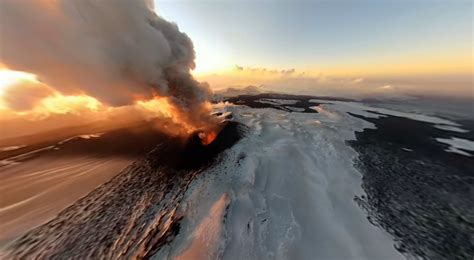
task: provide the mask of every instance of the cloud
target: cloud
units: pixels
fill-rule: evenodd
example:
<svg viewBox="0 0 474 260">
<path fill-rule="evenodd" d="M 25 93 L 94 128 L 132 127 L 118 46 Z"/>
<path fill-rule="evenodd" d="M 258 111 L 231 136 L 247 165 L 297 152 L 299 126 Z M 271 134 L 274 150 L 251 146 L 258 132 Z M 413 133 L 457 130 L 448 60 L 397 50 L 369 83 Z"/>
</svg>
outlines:
<svg viewBox="0 0 474 260">
<path fill-rule="evenodd" d="M 395 88 L 391 85 L 385 85 L 380 87 L 379 88 L 379 89 L 384 90 L 391 90 Z"/>
<path fill-rule="evenodd" d="M 41 0 L 33 1 L 1 0 L 0 5 L 0 18 L 1 44 L 0 62 L 12 70 L 24 71 L 35 74 L 41 82 L 63 95 L 86 95 L 97 99 L 102 103 L 112 106 L 120 106 L 133 104 L 138 100 L 151 99 L 157 97 L 167 97 L 180 119 L 198 127 L 209 123 L 209 111 L 207 103 L 211 93 L 207 84 L 202 84 L 195 80 L 189 71 L 194 68 L 195 53 L 191 39 L 174 24 L 167 21 L 157 15 L 152 8 L 152 1 L 144 0 L 86 1 L 82 0 L 52 1 Z M 35 88 L 20 88 L 9 95 L 19 95 L 29 90 L 31 99 L 35 100 L 45 93 Z M 9 104 L 21 109 L 28 108 L 31 102 L 18 102 L 9 97 Z"/>
<path fill-rule="evenodd" d="M 354 84 L 357 84 L 362 82 L 365 80 L 362 78 L 356 78 L 352 80 L 353 85 Z"/>
<path fill-rule="evenodd" d="M 240 72 L 245 72 L 255 74 L 264 74 L 283 75 L 290 75 L 296 72 L 297 71 L 293 68 L 287 69 L 271 69 L 263 67 L 245 67 L 237 65 L 235 65 L 235 71 Z"/>
<path fill-rule="evenodd" d="M 255 68 L 251 69 L 243 67 L 244 72 L 236 72 L 234 69 L 232 72 L 201 76 L 200 79 L 206 81 L 215 89 L 225 89 L 229 87 L 237 88 L 237 86 L 244 87 L 250 85 L 262 86 L 266 90 L 276 92 L 281 92 L 295 94 L 324 95 L 358 99 L 371 98 L 395 99 L 424 96 L 427 97 L 445 97 L 463 99 L 474 99 L 472 75 L 468 74 L 446 75 L 425 75 L 393 76 L 387 75 L 383 76 L 357 75 L 326 74 L 321 72 L 296 71 L 287 77 L 280 74 L 262 73 L 251 73 L 251 71 L 266 72 L 261 68 L 257 69 Z"/>
<path fill-rule="evenodd" d="M 250 85 L 249 86 L 243 87 L 236 86 L 234 87 L 230 87 L 214 91 L 217 95 L 221 95 L 225 97 L 235 96 L 242 95 L 256 95 L 256 94 L 268 92 L 263 87 Z"/>
<path fill-rule="evenodd" d="M 405 98 L 407 96 L 403 88 L 398 87 L 401 83 L 379 80 L 374 80 L 370 78 L 355 77 L 349 76 L 334 76 L 326 75 L 321 73 L 317 75 L 305 72 L 298 72 L 290 70 L 278 70 L 278 74 L 272 74 L 269 70 L 262 68 L 250 68 L 240 67 L 245 71 L 249 71 L 249 73 L 231 73 L 202 77 L 202 80 L 209 82 L 214 89 L 219 90 L 219 94 L 229 95 L 233 95 L 246 92 L 245 86 L 254 85 L 259 86 L 260 92 L 274 92 L 294 94 L 303 94 L 321 96 L 331 96 L 357 99 L 372 98 Z M 285 73 L 291 74 L 287 76 L 281 76 Z"/>
<path fill-rule="evenodd" d="M 8 87 L 4 92 L 2 96 L 2 99 L 5 105 L 11 109 L 18 111 L 25 111 L 33 109 L 36 106 L 45 98 L 49 96 L 53 95 L 54 91 L 47 86 L 39 82 L 36 83 L 32 82 L 20 82 L 15 84 Z"/>
</svg>

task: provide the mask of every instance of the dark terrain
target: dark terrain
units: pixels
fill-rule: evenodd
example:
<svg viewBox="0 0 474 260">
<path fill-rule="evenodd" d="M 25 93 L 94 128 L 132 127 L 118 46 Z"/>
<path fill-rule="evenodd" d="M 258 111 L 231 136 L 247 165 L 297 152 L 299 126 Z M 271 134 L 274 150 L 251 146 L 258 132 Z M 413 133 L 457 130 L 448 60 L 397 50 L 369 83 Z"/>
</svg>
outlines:
<svg viewBox="0 0 474 260">
<path fill-rule="evenodd" d="M 62 144 L 59 151 L 51 151 L 59 156 L 65 156 L 92 151 L 98 155 L 131 156 L 148 153 L 123 170 L 113 178 L 67 208 L 51 221 L 30 231 L 12 244 L 8 253 L 16 258 L 149 258 L 176 236 L 179 232 L 182 216 L 179 209 L 182 199 L 192 181 L 220 159 L 222 152 L 240 140 L 248 131 L 245 125 L 229 121 L 211 144 L 203 147 L 197 133 L 186 140 L 158 135 L 144 126 L 124 135 L 125 129 L 109 132 L 96 139 L 82 140 Z M 397 249 L 408 257 L 418 257 L 426 259 L 473 259 L 474 253 L 474 152 L 460 149 L 470 156 L 447 152 L 449 145 L 438 142 L 436 138 L 460 138 L 474 141 L 474 120 L 456 121 L 470 132 L 462 133 L 438 129 L 433 124 L 401 117 L 379 114 L 381 118 L 371 118 L 349 113 L 353 117 L 375 124 L 376 128 L 356 133 L 356 140 L 347 142 L 358 154 L 355 165 L 363 175 L 362 184 L 366 196 L 355 197 L 355 201 L 365 210 L 371 223 L 384 229 L 394 237 Z M 229 102 L 254 108 L 270 108 L 287 112 L 318 113 L 310 107 L 321 105 L 310 99 L 348 101 L 352 100 L 322 97 L 274 94 L 244 95 L 225 100 Z M 217 114 L 227 119 L 231 119 L 232 115 Z M 125 135 L 131 138 L 120 141 Z M 296 102 L 283 102 L 292 99 Z"/>
<path fill-rule="evenodd" d="M 19 259 L 32 258 L 62 259 L 69 258 L 89 259 L 94 258 L 148 258 L 179 232 L 179 224 L 182 217 L 179 212 L 180 203 L 189 185 L 195 177 L 219 159 L 219 153 L 230 147 L 246 134 L 246 127 L 236 122 L 228 122 L 219 133 L 214 141 L 206 147 L 202 145 L 196 134 L 184 142 L 179 139 L 170 139 L 164 140 L 143 158 L 136 161 L 107 182 L 59 213 L 57 217 L 25 234 L 11 245 L 8 253 L 10 257 Z"/>
<path fill-rule="evenodd" d="M 471 259 L 474 255 L 474 157 L 447 152 L 448 145 L 437 142 L 434 138 L 444 138 L 455 137 L 474 140 L 474 128 L 469 128 L 469 133 L 460 133 L 441 130 L 436 128 L 431 124 L 399 117 L 389 116 L 376 119 L 355 115 L 351 115 L 375 124 L 376 129 L 366 129 L 362 132 L 356 133 L 357 140 L 348 142 L 359 154 L 356 164 L 363 174 L 363 188 L 368 196 L 355 198 L 359 204 L 367 210 L 370 221 L 386 230 L 395 237 L 397 249 L 407 255 L 413 255 L 428 259 Z M 472 151 L 463 150 L 467 153 L 473 155 Z"/>
<path fill-rule="evenodd" d="M 316 113 L 316 110 L 309 108 L 313 106 L 317 106 L 322 103 L 315 102 L 309 101 L 312 99 L 345 101 L 352 101 L 349 99 L 330 97 L 322 97 L 303 95 L 273 94 L 275 93 L 264 93 L 266 94 L 250 95 L 242 95 L 225 99 L 225 101 L 238 105 L 244 105 L 253 108 L 271 108 L 288 112 Z M 268 102 L 264 101 L 269 99 L 282 100 L 282 101 L 289 100 L 294 100 L 297 101 L 293 104 L 280 104 Z M 295 111 L 296 108 L 300 111 Z"/>
<path fill-rule="evenodd" d="M 369 129 L 356 133 L 357 140 L 348 142 L 359 154 L 356 165 L 363 174 L 363 188 L 368 196 L 354 198 L 367 212 L 370 222 L 387 230 L 395 239 L 397 249 L 407 256 L 415 256 L 427 259 L 474 259 L 474 155 L 472 151 L 460 149 L 471 156 L 448 152 L 449 145 L 438 142 L 434 138 L 448 138 L 455 137 L 474 141 L 474 121 L 457 119 L 458 123 L 470 132 L 462 133 L 438 129 L 432 124 L 405 118 L 380 114 L 381 118 L 370 118 L 354 114 L 350 115 L 374 124 L 377 129 Z M 320 105 L 309 100 L 314 99 L 348 101 L 352 100 L 292 95 L 268 94 L 244 95 L 227 99 L 230 103 L 245 105 L 254 108 L 271 108 L 293 113 L 292 107 L 303 108 L 302 112 L 316 113 L 309 107 Z M 261 101 L 267 99 L 297 100 L 296 104 L 271 104 Z"/>
</svg>

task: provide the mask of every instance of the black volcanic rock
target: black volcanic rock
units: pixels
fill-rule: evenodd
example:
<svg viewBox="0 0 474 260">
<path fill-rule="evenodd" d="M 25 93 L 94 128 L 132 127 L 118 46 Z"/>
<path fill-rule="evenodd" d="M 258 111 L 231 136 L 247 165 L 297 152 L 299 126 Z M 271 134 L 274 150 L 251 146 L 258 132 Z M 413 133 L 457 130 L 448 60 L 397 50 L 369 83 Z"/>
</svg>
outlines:
<svg viewBox="0 0 474 260">
<path fill-rule="evenodd" d="M 318 112 L 310 107 L 317 106 L 321 104 L 321 103 L 310 101 L 313 99 L 326 100 L 349 101 L 353 100 L 343 98 L 329 97 L 323 97 L 304 95 L 276 94 L 274 93 L 263 93 L 265 94 L 251 95 L 242 95 L 225 99 L 225 101 L 238 105 L 244 105 L 253 108 L 271 108 L 287 112 L 314 113 Z M 268 102 L 261 102 L 266 100 L 264 99 L 285 100 L 293 100 L 297 101 L 293 104 L 275 104 Z"/>
<path fill-rule="evenodd" d="M 246 126 L 236 122 L 228 122 L 219 133 L 214 141 L 206 146 L 202 145 L 197 133 L 184 142 L 180 139 L 166 139 L 144 157 L 131 164 L 110 180 L 59 213 L 54 219 L 30 231 L 11 244 L 6 252 L 9 259 L 63 259 L 67 258 L 82 259 L 147 259 L 154 255 L 160 248 L 170 242 L 178 234 L 182 217 L 178 211 L 182 200 L 192 181 L 208 167 L 212 165 L 223 151 L 229 148 L 244 136 L 247 130 Z"/>
<path fill-rule="evenodd" d="M 372 118 L 351 114 L 353 116 L 372 123 L 377 127 L 356 133 L 357 140 L 348 142 L 359 154 L 355 164 L 363 173 L 362 186 L 368 196 L 357 197 L 356 201 L 366 210 L 372 223 L 386 229 L 395 239 L 397 249 L 406 255 L 416 256 L 425 259 L 471 259 L 474 254 L 474 205 L 473 201 L 474 169 L 474 157 L 447 152 L 448 145 L 437 142 L 434 138 L 449 138 L 453 136 L 472 140 L 473 131 L 466 133 L 448 132 L 435 128 L 432 124 L 405 118 L 385 115 L 380 118 Z"/>
<path fill-rule="evenodd" d="M 218 134 L 214 141 L 207 145 L 203 145 L 200 138 L 199 138 L 198 134 L 194 134 L 188 141 L 180 157 L 184 160 L 181 165 L 182 167 L 187 168 L 193 168 L 198 167 L 210 162 L 221 152 L 229 148 L 233 145 L 245 135 L 247 128 L 245 125 L 232 121 L 226 123 L 226 124 Z"/>
</svg>

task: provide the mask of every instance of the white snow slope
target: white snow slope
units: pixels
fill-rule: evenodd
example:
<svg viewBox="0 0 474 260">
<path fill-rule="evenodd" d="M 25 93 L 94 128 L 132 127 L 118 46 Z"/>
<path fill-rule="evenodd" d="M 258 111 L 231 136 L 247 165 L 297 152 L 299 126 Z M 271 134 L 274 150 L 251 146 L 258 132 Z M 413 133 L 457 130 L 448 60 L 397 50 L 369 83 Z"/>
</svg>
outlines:
<svg viewBox="0 0 474 260">
<path fill-rule="evenodd" d="M 233 112 L 236 120 L 250 126 L 250 134 L 227 152 L 226 159 L 204 174 L 196 181 L 186 195 L 184 206 L 180 210 L 184 216 L 180 232 L 174 241 L 154 256 L 158 259 L 169 258 L 186 259 L 190 257 L 205 259 L 221 258 L 226 259 L 403 259 L 402 255 L 394 249 L 392 238 L 384 231 L 370 224 L 364 212 L 354 201 L 355 195 L 364 195 L 361 186 L 361 174 L 352 166 L 356 154 L 344 141 L 356 138 L 353 132 L 374 126 L 365 121 L 349 116 L 341 104 L 328 104 L 320 106 L 317 114 L 299 113 L 289 113 L 272 109 L 255 109 L 221 103 L 216 109 Z"/>
</svg>

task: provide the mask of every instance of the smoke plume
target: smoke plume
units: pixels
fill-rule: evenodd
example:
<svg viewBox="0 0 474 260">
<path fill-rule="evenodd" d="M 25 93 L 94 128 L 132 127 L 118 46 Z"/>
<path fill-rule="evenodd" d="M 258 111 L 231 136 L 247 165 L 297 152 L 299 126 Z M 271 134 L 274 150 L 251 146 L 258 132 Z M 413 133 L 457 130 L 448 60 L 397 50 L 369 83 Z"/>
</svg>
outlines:
<svg viewBox="0 0 474 260">
<path fill-rule="evenodd" d="M 31 110 L 36 106 L 39 101 L 53 94 L 52 90 L 46 86 L 40 83 L 26 82 L 28 83 L 22 83 L 16 84 L 6 89 L 3 95 L 3 100 L 8 107 L 16 111 L 20 111 Z"/>
<path fill-rule="evenodd" d="M 86 95 L 91 96 L 110 106 L 122 106 L 157 97 L 166 98 L 172 105 L 177 118 L 196 128 L 207 126 L 212 123 L 208 115 L 209 87 L 196 81 L 189 72 L 194 66 L 195 55 L 192 42 L 188 36 L 180 31 L 176 24 L 166 21 L 154 12 L 152 2 L 145 0 L 120 0 L 110 1 L 88 0 L 39 0 L 31 1 L 1 0 L 0 5 L 0 62 L 6 65 L 9 69 L 29 72 L 37 75 L 38 80 L 64 95 Z"/>
</svg>

